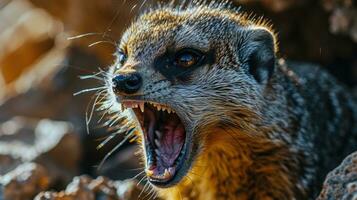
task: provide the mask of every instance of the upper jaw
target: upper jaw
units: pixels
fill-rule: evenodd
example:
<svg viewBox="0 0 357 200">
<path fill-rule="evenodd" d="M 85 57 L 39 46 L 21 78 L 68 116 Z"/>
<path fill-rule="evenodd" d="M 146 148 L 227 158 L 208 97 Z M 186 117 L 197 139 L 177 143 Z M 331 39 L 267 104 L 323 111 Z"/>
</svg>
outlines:
<svg viewBox="0 0 357 200">
<path fill-rule="evenodd" d="M 151 104 L 153 106 L 159 111 L 165 111 L 169 113 L 176 113 L 176 111 L 171 108 L 171 107 L 166 104 L 158 103 L 153 101 L 139 100 L 121 100 L 122 109 L 131 108 L 139 108 L 141 112 L 144 112 L 145 110 L 145 103 Z"/>
</svg>

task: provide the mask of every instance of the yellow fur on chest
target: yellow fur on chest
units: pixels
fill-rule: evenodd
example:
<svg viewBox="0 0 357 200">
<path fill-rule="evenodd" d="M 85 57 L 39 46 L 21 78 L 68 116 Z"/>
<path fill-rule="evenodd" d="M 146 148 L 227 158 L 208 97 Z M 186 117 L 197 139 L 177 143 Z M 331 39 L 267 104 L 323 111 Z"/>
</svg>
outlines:
<svg viewBox="0 0 357 200">
<path fill-rule="evenodd" d="M 248 178 L 246 172 L 248 168 L 252 163 L 249 158 L 241 155 L 247 155 L 247 152 L 243 153 L 237 151 L 237 147 L 229 144 L 221 144 L 223 145 L 216 144 L 207 151 L 197 159 L 194 165 L 182 182 L 173 188 L 162 190 L 160 192 L 162 197 L 169 200 L 192 199 L 202 200 L 229 199 L 247 199 L 247 196 L 243 193 L 240 194 L 240 188 L 244 187 L 244 184 Z"/>
<path fill-rule="evenodd" d="M 289 171 L 280 163 L 283 158 L 289 155 L 285 148 L 280 148 L 273 154 L 268 156 L 256 157 L 263 152 L 272 152 L 272 149 L 276 149 L 276 145 L 268 142 L 249 142 L 242 138 L 237 140 L 226 134 L 217 134 L 217 131 L 215 135 L 204 138 L 206 148 L 201 153 L 196 159 L 191 170 L 187 174 L 185 178 L 177 185 L 169 189 L 160 189 L 159 192 L 163 199 L 172 200 L 190 199 L 199 200 L 236 200 L 259 199 L 267 200 L 276 199 L 291 199 L 294 195 L 294 186 L 297 180 L 296 177 L 289 176 Z"/>
</svg>

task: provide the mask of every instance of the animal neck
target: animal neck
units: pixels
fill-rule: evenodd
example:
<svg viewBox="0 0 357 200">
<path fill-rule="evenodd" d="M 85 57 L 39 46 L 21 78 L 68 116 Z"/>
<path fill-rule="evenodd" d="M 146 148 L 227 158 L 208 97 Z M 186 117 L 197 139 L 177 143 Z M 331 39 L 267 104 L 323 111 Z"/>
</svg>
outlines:
<svg viewBox="0 0 357 200">
<path fill-rule="evenodd" d="M 285 161 L 285 157 L 289 156 L 285 149 L 278 145 L 266 141 L 262 142 L 241 141 L 233 135 L 221 132 L 216 132 L 214 137 L 207 141 L 205 150 L 200 154 L 189 173 L 178 185 L 173 188 L 162 190 L 159 193 L 166 199 L 197 199 L 201 200 L 220 199 L 235 199 L 239 200 L 252 199 L 291 199 L 294 195 L 293 191 L 297 180 L 289 174 Z"/>
</svg>

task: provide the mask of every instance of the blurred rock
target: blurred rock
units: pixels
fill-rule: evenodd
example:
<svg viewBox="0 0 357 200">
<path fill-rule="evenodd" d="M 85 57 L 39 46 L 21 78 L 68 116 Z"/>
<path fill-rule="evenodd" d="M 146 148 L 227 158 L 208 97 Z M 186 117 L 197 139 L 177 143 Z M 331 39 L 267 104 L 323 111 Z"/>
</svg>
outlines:
<svg viewBox="0 0 357 200">
<path fill-rule="evenodd" d="M 357 151 L 347 157 L 338 167 L 328 174 L 323 186 L 323 190 L 322 191 L 317 199 L 318 200 L 352 200 L 357 199 Z"/>
<path fill-rule="evenodd" d="M 20 163 L 33 161 L 34 162 L 39 163 L 46 168 L 46 169 L 57 182 L 64 183 L 69 181 L 72 177 L 78 173 L 78 168 L 81 157 L 81 147 L 79 135 L 75 133 L 71 123 L 47 120 L 40 120 L 17 117 L 0 124 L 0 163 L 1 161 L 0 170 L 1 174 L 4 174 L 10 171 Z"/>
<path fill-rule="evenodd" d="M 126 180 L 128 181 L 112 181 L 108 179 L 103 177 L 99 177 L 94 180 L 87 176 L 81 176 L 79 177 L 75 177 L 71 183 L 67 187 L 64 191 L 58 192 L 42 192 L 35 197 L 35 200 L 135 200 L 140 199 L 139 196 L 141 194 L 142 198 L 143 197 L 149 194 L 145 193 L 141 193 L 143 188 L 134 181 Z"/>
<path fill-rule="evenodd" d="M 85 124 L 84 119 L 87 105 L 89 104 L 94 92 L 81 95 L 74 97 L 74 93 L 85 89 L 103 86 L 103 82 L 95 80 L 80 80 L 80 76 L 93 74 L 98 72 L 100 67 L 104 65 L 97 60 L 95 55 L 86 53 L 84 51 L 77 48 L 69 48 L 65 59 L 58 65 L 61 69 L 55 73 L 47 76 L 37 85 L 31 87 L 27 92 L 11 98 L 2 104 L 0 102 L 0 121 L 6 120 L 14 116 L 23 116 L 33 118 L 49 118 L 55 120 L 69 121 L 80 126 L 80 128 L 84 128 Z"/>
<path fill-rule="evenodd" d="M 8 172 L 15 168 L 22 163 L 23 163 L 21 159 L 20 158 L 16 158 L 10 155 L 0 155 L 0 175 L 6 174 Z"/>
<path fill-rule="evenodd" d="M 18 166 L 17 168 L 3 176 L 0 176 L 0 184 L 2 188 L 2 199 L 0 196 L 0 199 L 9 200 L 28 200 L 32 199 L 35 195 L 41 191 L 48 189 L 50 182 L 50 178 L 48 172 L 45 168 L 38 164 L 32 163 L 26 163 Z"/>
<path fill-rule="evenodd" d="M 14 116 L 23 116 L 28 119 L 48 118 L 53 120 L 66 121 L 74 125 L 72 127 L 81 141 L 83 157 L 82 161 L 78 166 L 82 173 L 97 175 L 97 167 L 95 167 L 104 157 L 109 151 L 121 141 L 123 137 L 119 135 L 114 138 L 109 143 L 99 150 L 96 148 L 101 141 L 97 138 L 104 138 L 110 135 L 109 131 L 105 128 L 100 126 L 99 119 L 101 115 L 93 115 L 91 122 L 89 125 L 90 134 L 87 133 L 85 118 L 86 113 L 90 114 L 90 110 L 93 105 L 94 96 L 96 91 L 75 96 L 73 94 L 84 89 L 102 87 L 104 83 L 100 80 L 91 79 L 87 80 L 81 80 L 79 76 L 90 75 L 98 72 L 98 67 L 103 66 L 94 55 L 86 52 L 79 48 L 74 47 L 69 49 L 66 59 L 61 65 L 62 69 L 55 74 L 53 78 L 50 77 L 34 88 L 25 93 L 12 98 L 0 105 L 0 123 Z M 135 175 L 134 171 L 127 170 L 123 173 L 118 173 L 117 168 L 139 168 L 138 163 L 133 164 L 132 160 L 136 158 L 132 156 L 123 156 L 129 159 L 130 164 L 126 164 L 124 158 L 118 163 L 123 166 L 116 165 L 102 174 L 110 175 L 110 178 L 126 178 Z M 120 151 L 113 153 L 112 159 L 122 158 Z"/>
<path fill-rule="evenodd" d="M 139 164 L 140 157 L 136 155 L 138 151 L 138 145 L 133 145 L 123 149 L 117 154 L 115 154 L 105 162 L 103 164 L 100 168 L 98 166 L 97 174 L 108 177 L 115 180 L 122 180 L 131 178 L 142 172 L 143 168 L 143 167 L 139 165 Z"/>
<path fill-rule="evenodd" d="M 288 8 L 299 6 L 304 4 L 306 0 L 265 0 L 236 0 L 236 2 L 243 4 L 247 4 L 258 3 L 263 5 L 265 9 L 275 12 L 280 12 L 290 9 Z"/>
<path fill-rule="evenodd" d="M 95 54 L 100 58 L 102 62 L 109 66 L 113 61 L 113 53 L 115 50 L 115 44 L 121 35 L 124 29 L 131 24 L 131 20 L 137 13 L 138 9 L 140 9 L 145 1 L 135 0 L 126 1 L 108 0 L 78 0 L 74 1 L 66 0 L 58 1 L 36 0 L 29 0 L 33 5 L 45 10 L 57 19 L 63 22 L 66 31 L 70 33 L 73 36 L 90 33 L 92 34 L 87 37 L 83 37 L 79 39 L 72 40 L 74 44 L 82 47 L 87 51 Z M 98 42 L 99 41 L 105 41 L 89 49 L 88 45 Z"/>
<path fill-rule="evenodd" d="M 357 7 L 356 3 L 354 4 L 352 0 L 324 0 L 323 3 L 324 8 L 331 13 L 329 20 L 330 24 L 330 31 L 334 34 L 341 34 L 348 35 L 353 41 L 357 43 Z"/>
<path fill-rule="evenodd" d="M 64 58 L 66 49 L 69 44 L 63 31 L 63 26 L 61 22 L 56 20 L 43 10 L 32 6 L 29 2 L 22 0 L 15 0 L 13 1 L 5 1 L 0 10 L 0 17 L 1 21 L 0 26 L 0 103 L 11 97 L 24 92 L 40 83 L 45 78 L 47 78 L 60 69 L 58 65 Z"/>
</svg>

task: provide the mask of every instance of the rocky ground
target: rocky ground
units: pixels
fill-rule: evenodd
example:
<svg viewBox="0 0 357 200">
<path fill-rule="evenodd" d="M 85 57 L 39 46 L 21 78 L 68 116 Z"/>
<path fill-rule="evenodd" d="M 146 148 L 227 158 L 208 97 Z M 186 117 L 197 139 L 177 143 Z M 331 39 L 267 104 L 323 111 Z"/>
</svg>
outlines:
<svg viewBox="0 0 357 200">
<path fill-rule="evenodd" d="M 62 1 L 24 0 L 0 0 L 0 200 L 22 200 L 33 199 L 40 200 L 105 199 L 109 200 L 134 199 L 146 199 L 153 195 L 143 192 L 141 177 L 130 179 L 142 171 L 134 154 L 136 145 L 128 143 L 117 151 L 99 168 L 98 165 L 107 153 L 123 138 L 119 135 L 101 149 L 97 149 L 98 144 L 110 135 L 110 131 L 101 125 L 100 116 L 94 115 L 87 129 L 86 115 L 92 111 L 93 93 L 73 96 L 73 94 L 83 89 L 101 86 L 102 82 L 97 80 L 80 80 L 80 76 L 96 73 L 100 67 L 104 69 L 112 62 L 114 49 L 113 42 L 120 37 L 122 30 L 127 27 L 135 14 L 144 8 L 141 1 L 90 0 Z M 280 44 L 280 57 L 319 63 L 352 89 L 357 87 L 357 4 L 351 0 L 323 0 L 319 1 L 301 0 L 238 0 L 234 2 L 242 6 L 242 10 L 262 14 L 271 21 L 278 33 Z M 318 200 L 347 199 L 357 199 L 357 154 L 352 154 L 328 175 Z M 90 32 L 89 36 L 71 40 L 67 37 Z M 106 42 L 96 45 L 99 40 Z"/>
<path fill-rule="evenodd" d="M 327 175 L 323 188 L 320 195 L 316 200 L 332 200 L 336 199 L 345 200 L 352 200 L 357 199 L 357 153 L 354 153 L 349 156 L 342 162 L 340 166 L 339 166 Z"/>
</svg>

